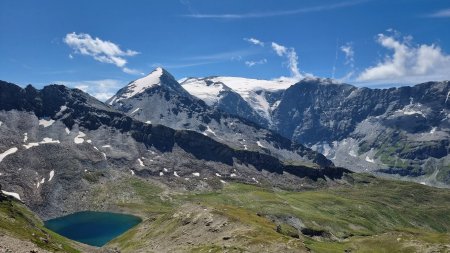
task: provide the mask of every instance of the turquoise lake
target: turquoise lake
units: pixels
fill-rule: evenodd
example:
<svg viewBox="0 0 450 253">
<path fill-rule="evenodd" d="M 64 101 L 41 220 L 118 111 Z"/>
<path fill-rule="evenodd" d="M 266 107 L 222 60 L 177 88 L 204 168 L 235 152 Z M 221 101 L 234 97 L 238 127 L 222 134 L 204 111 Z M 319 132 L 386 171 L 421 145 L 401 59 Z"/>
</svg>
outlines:
<svg viewBox="0 0 450 253">
<path fill-rule="evenodd" d="M 53 219 L 44 222 L 45 227 L 53 231 L 70 239 L 90 245 L 101 247 L 116 237 L 122 234 L 142 221 L 140 218 L 132 215 L 104 212 L 84 211 Z"/>
</svg>

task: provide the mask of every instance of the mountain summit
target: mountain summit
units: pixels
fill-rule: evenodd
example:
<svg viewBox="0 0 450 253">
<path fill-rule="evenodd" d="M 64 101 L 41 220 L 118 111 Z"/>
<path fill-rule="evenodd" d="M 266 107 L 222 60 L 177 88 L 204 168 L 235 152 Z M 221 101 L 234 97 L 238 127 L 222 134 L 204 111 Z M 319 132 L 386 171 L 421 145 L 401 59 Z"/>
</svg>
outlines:
<svg viewBox="0 0 450 253">
<path fill-rule="evenodd" d="M 161 87 L 178 93 L 187 93 L 180 85 L 171 74 L 164 69 L 160 67 L 158 67 L 145 77 L 136 80 L 131 82 L 123 88 L 119 90 L 117 94 L 106 101 L 107 104 L 112 105 L 122 100 L 127 99 L 131 97 L 136 96 L 149 90 L 154 88 Z"/>
</svg>

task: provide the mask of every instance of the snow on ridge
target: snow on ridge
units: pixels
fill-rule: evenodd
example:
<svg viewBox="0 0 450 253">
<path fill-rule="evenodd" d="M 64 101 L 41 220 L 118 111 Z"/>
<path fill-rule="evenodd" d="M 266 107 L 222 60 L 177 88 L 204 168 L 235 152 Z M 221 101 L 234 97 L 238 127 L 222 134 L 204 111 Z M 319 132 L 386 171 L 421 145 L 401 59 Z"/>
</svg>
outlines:
<svg viewBox="0 0 450 253">
<path fill-rule="evenodd" d="M 10 192 L 2 190 L 2 192 L 4 195 L 11 196 L 19 200 L 21 200 L 20 196 L 19 194 L 14 192 Z"/>
<path fill-rule="evenodd" d="M 0 153 L 0 162 L 2 162 L 2 161 L 5 157 L 14 153 L 18 151 L 18 148 L 17 147 L 13 147 L 9 149 L 2 153 Z"/>
<path fill-rule="evenodd" d="M 56 121 L 52 119 L 48 120 L 44 119 L 40 119 L 39 121 L 39 125 L 44 127 L 45 128 L 50 126 Z"/>
<path fill-rule="evenodd" d="M 204 101 L 207 105 L 211 106 L 217 103 L 220 99 L 220 94 L 222 91 L 230 89 L 220 82 L 216 82 L 208 84 L 204 80 L 203 82 L 196 79 L 186 79 L 184 80 L 180 80 L 183 88 L 187 90 L 190 94 Z"/>
<path fill-rule="evenodd" d="M 286 89 L 293 85 L 296 81 L 288 79 L 264 80 L 236 77 L 228 77 L 218 76 L 220 77 L 200 78 L 189 78 L 180 80 L 182 87 L 188 91 L 192 95 L 202 100 L 209 105 L 212 105 L 216 103 L 220 100 L 220 92 L 229 89 L 237 93 L 259 114 L 270 121 L 270 111 L 279 105 L 270 105 L 265 97 L 264 91 L 270 91 L 272 92 Z M 212 82 L 214 84 L 209 84 L 208 82 Z"/>
<path fill-rule="evenodd" d="M 148 75 L 142 78 L 136 80 L 127 85 L 127 89 L 121 96 L 117 98 L 115 97 L 111 101 L 110 103 L 119 101 L 123 99 L 129 98 L 143 92 L 148 88 L 154 87 L 160 85 L 160 77 L 162 76 L 163 72 L 162 68 L 158 67 L 152 72 Z"/>
</svg>

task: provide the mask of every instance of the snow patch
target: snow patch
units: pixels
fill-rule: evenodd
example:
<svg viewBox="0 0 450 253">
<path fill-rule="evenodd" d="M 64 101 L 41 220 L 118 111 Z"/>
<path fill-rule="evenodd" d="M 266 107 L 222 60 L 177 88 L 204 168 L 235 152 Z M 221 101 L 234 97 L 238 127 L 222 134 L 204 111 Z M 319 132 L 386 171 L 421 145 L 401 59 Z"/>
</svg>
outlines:
<svg viewBox="0 0 450 253">
<path fill-rule="evenodd" d="M 194 176 L 197 177 L 201 176 L 200 175 L 200 173 L 196 172 L 195 172 L 191 174 Z"/>
<path fill-rule="evenodd" d="M 433 127 L 430 131 L 429 133 L 432 134 L 434 134 L 437 129 L 437 127 Z"/>
<path fill-rule="evenodd" d="M 226 181 L 222 180 L 219 181 L 223 184 L 226 184 Z"/>
<path fill-rule="evenodd" d="M 84 141 L 83 137 L 87 136 L 82 132 L 80 130 L 78 134 L 74 139 L 74 141 L 76 144 L 80 144 L 84 142 Z"/>
<path fill-rule="evenodd" d="M 50 126 L 56 121 L 52 119 L 48 120 L 44 119 L 40 119 L 39 121 L 39 125 L 44 127 L 45 128 Z"/>
<path fill-rule="evenodd" d="M 144 167 L 145 166 L 143 162 L 139 157 L 138 159 L 138 163 L 139 161 L 140 166 Z"/>
<path fill-rule="evenodd" d="M 236 174 L 235 173 L 231 173 L 230 176 L 231 177 L 236 177 Z"/>
<path fill-rule="evenodd" d="M 90 144 L 92 143 L 92 140 L 91 141 L 90 139 L 85 141 Z"/>
<path fill-rule="evenodd" d="M 164 173 L 163 172 L 159 172 L 159 176 L 164 176 Z"/>
<path fill-rule="evenodd" d="M 445 102 L 446 104 L 450 96 L 450 91 L 449 91 L 446 98 Z M 0 125 L 1 125 L 1 124 L 0 123 Z"/>
<path fill-rule="evenodd" d="M 57 116 L 63 115 L 62 114 L 66 109 L 67 111 L 67 107 L 68 106 L 65 105 L 61 106 L 59 112 L 56 113 L 56 117 Z"/>
<path fill-rule="evenodd" d="M 28 135 L 29 134 L 25 133 L 24 134 L 23 142 L 26 143 L 28 139 Z"/>
<path fill-rule="evenodd" d="M 205 130 L 203 134 L 206 136 L 207 136 L 207 132 L 208 132 L 214 135 L 215 136 L 217 136 L 215 132 L 208 126 L 210 125 L 208 125 L 206 130 Z"/>
<path fill-rule="evenodd" d="M 133 114 L 140 110 L 140 108 L 138 108 L 134 110 L 129 114 Z"/>
<path fill-rule="evenodd" d="M 221 174 L 217 173 L 214 174 L 218 177 L 222 177 Z"/>
<path fill-rule="evenodd" d="M 39 186 L 45 183 L 45 178 L 41 178 L 43 179 L 37 183 L 37 188 L 41 187 Z"/>
<path fill-rule="evenodd" d="M 257 183 L 259 183 L 258 180 L 256 180 L 253 176 L 252 180 Z"/>
<path fill-rule="evenodd" d="M 49 183 L 53 178 L 55 174 L 54 170 L 52 170 L 49 174 L 49 181 L 48 179 Z"/>
<path fill-rule="evenodd" d="M 163 169 L 164 172 L 168 172 L 168 169 L 167 168 L 163 168 Z"/>
<path fill-rule="evenodd" d="M 102 152 L 102 154 L 105 160 L 107 159 L 107 157 L 106 153 Z"/>
<path fill-rule="evenodd" d="M 266 147 L 262 145 L 260 141 L 257 141 L 256 143 L 259 147 L 264 148 Z"/>
<path fill-rule="evenodd" d="M 173 174 L 175 175 L 173 176 L 179 177 L 179 176 L 175 170 Z"/>
<path fill-rule="evenodd" d="M 19 194 L 14 192 L 10 192 L 2 190 L 2 192 L 4 195 L 11 196 L 19 200 L 21 200 L 20 196 Z"/>
<path fill-rule="evenodd" d="M 151 124 L 151 121 L 147 121 L 144 123 L 148 124 Z"/>
<path fill-rule="evenodd" d="M 370 159 L 367 155 L 365 159 L 367 162 L 374 163 L 376 162 L 372 159 Z"/>
<path fill-rule="evenodd" d="M 349 155 L 353 157 L 357 157 L 357 155 L 354 150 L 350 150 Z"/>
<path fill-rule="evenodd" d="M 102 148 L 111 148 L 111 145 L 103 145 Z"/>
<path fill-rule="evenodd" d="M 66 134 L 70 134 L 70 131 L 66 126 L 65 130 Z"/>
<path fill-rule="evenodd" d="M 11 148 L 2 153 L 0 153 L 0 162 L 2 162 L 2 161 L 5 157 L 14 153 L 18 151 L 18 148 L 16 147 L 12 147 L 14 148 Z"/>
<path fill-rule="evenodd" d="M 41 144 L 56 143 L 60 143 L 60 141 L 58 140 L 54 140 L 51 138 L 46 137 L 39 143 Z"/>
<path fill-rule="evenodd" d="M 32 147 L 39 146 L 39 143 L 31 143 L 27 144 L 22 145 L 27 149 L 31 148 Z"/>
<path fill-rule="evenodd" d="M 130 169 L 131 175 L 135 175 L 135 172 L 134 171 Z"/>
</svg>

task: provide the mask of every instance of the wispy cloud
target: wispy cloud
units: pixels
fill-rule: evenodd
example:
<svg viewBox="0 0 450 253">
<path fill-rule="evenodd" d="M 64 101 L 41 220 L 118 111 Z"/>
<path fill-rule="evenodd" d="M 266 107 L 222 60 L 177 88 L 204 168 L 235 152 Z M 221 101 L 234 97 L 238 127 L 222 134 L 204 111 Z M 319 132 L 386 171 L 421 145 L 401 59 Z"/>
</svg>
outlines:
<svg viewBox="0 0 450 253">
<path fill-rule="evenodd" d="M 271 43 L 272 48 L 278 56 L 287 58 L 288 67 L 291 73 L 291 76 L 295 79 L 300 79 L 304 76 L 300 73 L 300 71 L 298 67 L 298 57 L 296 52 L 294 48 L 288 48 L 275 42 Z"/>
<path fill-rule="evenodd" d="M 76 88 L 81 90 L 102 101 L 106 101 L 107 99 L 111 97 L 121 88 L 125 85 L 123 81 L 114 79 L 106 79 L 102 80 L 78 81 L 55 81 L 54 83 L 66 85 L 67 87 Z"/>
<path fill-rule="evenodd" d="M 450 55 L 446 54 L 440 47 L 434 44 L 413 44 L 411 36 L 399 37 L 395 31 L 394 35 L 379 34 L 377 40 L 380 45 L 385 48 L 393 52 L 385 56 L 383 60 L 376 65 L 366 69 L 358 76 L 357 81 L 371 83 L 383 83 L 390 82 L 403 83 L 407 84 L 433 80 L 439 81 L 440 80 L 450 79 Z"/>
<path fill-rule="evenodd" d="M 250 43 L 256 45 L 264 47 L 262 46 L 264 46 L 264 42 L 261 41 L 261 40 L 254 38 L 244 38 L 244 40 Z"/>
<path fill-rule="evenodd" d="M 437 18 L 450 18 L 450 8 L 448 9 L 443 9 L 430 14 L 426 15 L 426 17 Z"/>
<path fill-rule="evenodd" d="M 126 57 L 132 57 L 140 53 L 131 49 L 123 50 L 116 44 L 112 42 L 102 40 L 98 37 L 94 38 L 88 34 L 82 33 L 78 34 L 74 32 L 66 35 L 63 41 L 74 50 L 74 53 L 79 54 L 90 56 L 99 62 L 113 64 L 122 69 L 125 73 L 134 74 L 140 74 L 139 71 L 135 70 L 125 67 L 127 63 Z M 73 59 L 73 55 L 69 53 L 69 58 Z"/>
<path fill-rule="evenodd" d="M 256 52 L 253 50 L 249 49 L 245 49 L 243 50 L 239 50 L 223 52 L 216 53 L 203 55 L 193 56 L 184 58 L 183 60 L 191 60 L 210 61 L 220 61 L 237 60 L 241 60 L 243 57 L 255 54 Z"/>
<path fill-rule="evenodd" d="M 348 66 L 350 69 L 345 76 L 339 79 L 341 81 L 347 81 L 351 79 L 354 76 L 355 72 L 354 56 L 355 54 L 352 43 L 348 43 L 350 42 L 347 43 L 343 45 L 339 48 L 344 55 L 345 56 L 345 60 L 344 65 Z M 334 79 L 334 74 L 333 77 Z"/>
<path fill-rule="evenodd" d="M 194 62 L 178 63 L 155 63 L 150 66 L 154 68 L 158 67 L 162 67 L 168 69 L 178 69 L 192 67 L 205 65 L 218 63 L 220 61 L 202 61 L 198 62 Z"/>
<path fill-rule="evenodd" d="M 260 59 L 262 60 L 254 61 L 245 61 L 245 63 L 248 67 L 252 67 L 258 65 L 264 64 L 267 63 L 267 59 Z"/>
<path fill-rule="evenodd" d="M 346 43 L 346 44 L 341 46 L 340 49 L 345 55 L 345 64 L 350 66 L 353 67 L 354 63 L 354 52 L 353 47 L 351 43 Z"/>
<path fill-rule="evenodd" d="M 341 8 L 357 5 L 363 3 L 370 1 L 368 0 L 354 0 L 350 1 L 344 1 L 339 3 L 301 8 L 290 10 L 271 11 L 265 12 L 256 12 L 236 14 L 231 13 L 225 14 L 209 14 L 191 13 L 183 16 L 185 17 L 201 19 L 235 19 L 258 18 L 273 17 L 280 16 L 284 16 L 316 12 L 331 10 Z"/>
</svg>

